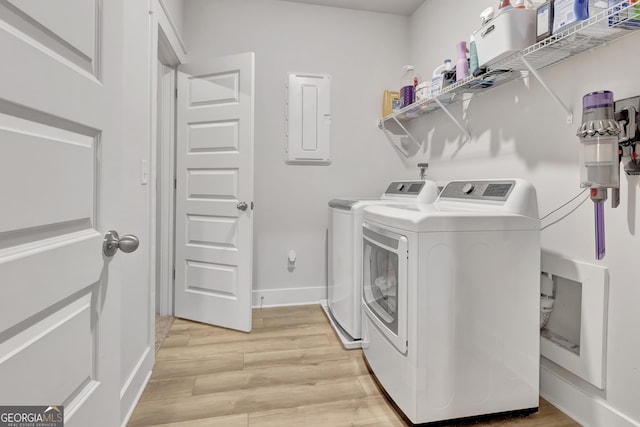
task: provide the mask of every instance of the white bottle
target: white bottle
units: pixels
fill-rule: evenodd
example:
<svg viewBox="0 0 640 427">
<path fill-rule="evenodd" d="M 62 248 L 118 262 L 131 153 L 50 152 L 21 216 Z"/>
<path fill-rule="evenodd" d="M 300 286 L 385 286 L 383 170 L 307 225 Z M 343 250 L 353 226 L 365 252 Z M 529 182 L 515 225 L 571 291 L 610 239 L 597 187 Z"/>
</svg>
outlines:
<svg viewBox="0 0 640 427">
<path fill-rule="evenodd" d="M 435 96 L 442 88 L 443 80 L 443 73 L 452 69 L 452 64 L 450 59 L 445 59 L 444 63 L 436 68 L 433 72 L 432 76 L 431 89 L 431 97 Z"/>
</svg>

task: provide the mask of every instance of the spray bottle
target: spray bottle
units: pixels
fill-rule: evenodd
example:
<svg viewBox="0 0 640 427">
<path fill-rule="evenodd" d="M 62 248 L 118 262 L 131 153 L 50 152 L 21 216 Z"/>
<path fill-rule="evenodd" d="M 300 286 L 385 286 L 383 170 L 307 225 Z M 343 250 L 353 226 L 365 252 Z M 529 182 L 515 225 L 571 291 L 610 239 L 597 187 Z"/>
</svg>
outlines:
<svg viewBox="0 0 640 427">
<path fill-rule="evenodd" d="M 505 11 L 513 8 L 513 6 L 511 4 L 510 0 L 501 0 L 499 3 L 498 10 L 498 14 L 499 14 Z"/>
<path fill-rule="evenodd" d="M 479 63 L 476 44 L 475 39 L 473 35 L 470 36 L 469 53 L 469 71 L 470 75 L 474 75 L 475 71 L 479 68 Z"/>
<path fill-rule="evenodd" d="M 456 67 L 456 81 L 460 81 L 469 76 L 469 65 L 467 57 L 468 52 L 465 41 L 457 42 L 457 47 L 458 57 Z"/>
</svg>

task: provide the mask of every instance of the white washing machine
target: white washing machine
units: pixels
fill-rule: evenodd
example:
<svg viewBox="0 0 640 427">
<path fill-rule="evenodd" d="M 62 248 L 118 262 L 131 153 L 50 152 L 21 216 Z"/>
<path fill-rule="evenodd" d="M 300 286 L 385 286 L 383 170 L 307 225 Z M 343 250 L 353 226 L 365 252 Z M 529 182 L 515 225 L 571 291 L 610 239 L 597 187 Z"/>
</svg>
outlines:
<svg viewBox="0 0 640 427">
<path fill-rule="evenodd" d="M 363 351 L 370 368 L 389 396 L 413 424 L 432 423 L 506 413 L 528 414 L 537 411 L 539 396 L 539 321 L 540 227 L 535 189 L 524 180 L 514 180 L 450 182 L 435 203 L 422 205 L 370 206 L 364 210 L 363 235 Z"/>
<path fill-rule="evenodd" d="M 362 217 L 364 208 L 373 205 L 381 205 L 431 203 L 436 199 L 439 191 L 438 185 L 431 181 L 421 180 L 417 181 L 392 181 L 379 199 L 366 199 L 348 198 L 334 199 L 329 202 L 329 238 L 327 306 L 326 308 L 329 319 L 346 349 L 360 348 L 361 332 L 362 252 Z"/>
</svg>

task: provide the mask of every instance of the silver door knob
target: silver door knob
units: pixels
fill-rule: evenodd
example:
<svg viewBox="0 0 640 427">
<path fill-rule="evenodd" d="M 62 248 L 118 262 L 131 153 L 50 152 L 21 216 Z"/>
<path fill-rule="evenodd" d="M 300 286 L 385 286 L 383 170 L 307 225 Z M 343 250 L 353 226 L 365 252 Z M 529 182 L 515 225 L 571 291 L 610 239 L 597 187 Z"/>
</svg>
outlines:
<svg viewBox="0 0 640 427">
<path fill-rule="evenodd" d="M 248 207 L 248 205 L 245 201 L 238 203 L 236 207 L 237 207 L 238 210 L 246 211 Z"/>
<path fill-rule="evenodd" d="M 116 231 L 112 230 L 105 234 L 105 237 L 103 243 L 103 251 L 106 256 L 111 257 L 120 249 L 122 252 L 129 253 L 134 252 L 139 246 L 139 239 L 133 235 L 125 235 L 120 237 Z"/>
</svg>

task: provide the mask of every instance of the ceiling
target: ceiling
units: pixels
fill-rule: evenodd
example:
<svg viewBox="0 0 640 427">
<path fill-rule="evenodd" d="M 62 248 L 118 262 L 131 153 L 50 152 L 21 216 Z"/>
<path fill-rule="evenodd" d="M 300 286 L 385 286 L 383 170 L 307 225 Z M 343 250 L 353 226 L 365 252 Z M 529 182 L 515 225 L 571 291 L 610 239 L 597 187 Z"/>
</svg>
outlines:
<svg viewBox="0 0 640 427">
<path fill-rule="evenodd" d="M 409 16 L 426 0 L 284 0 L 287 1 L 325 6 L 368 11 L 395 14 Z"/>
</svg>

